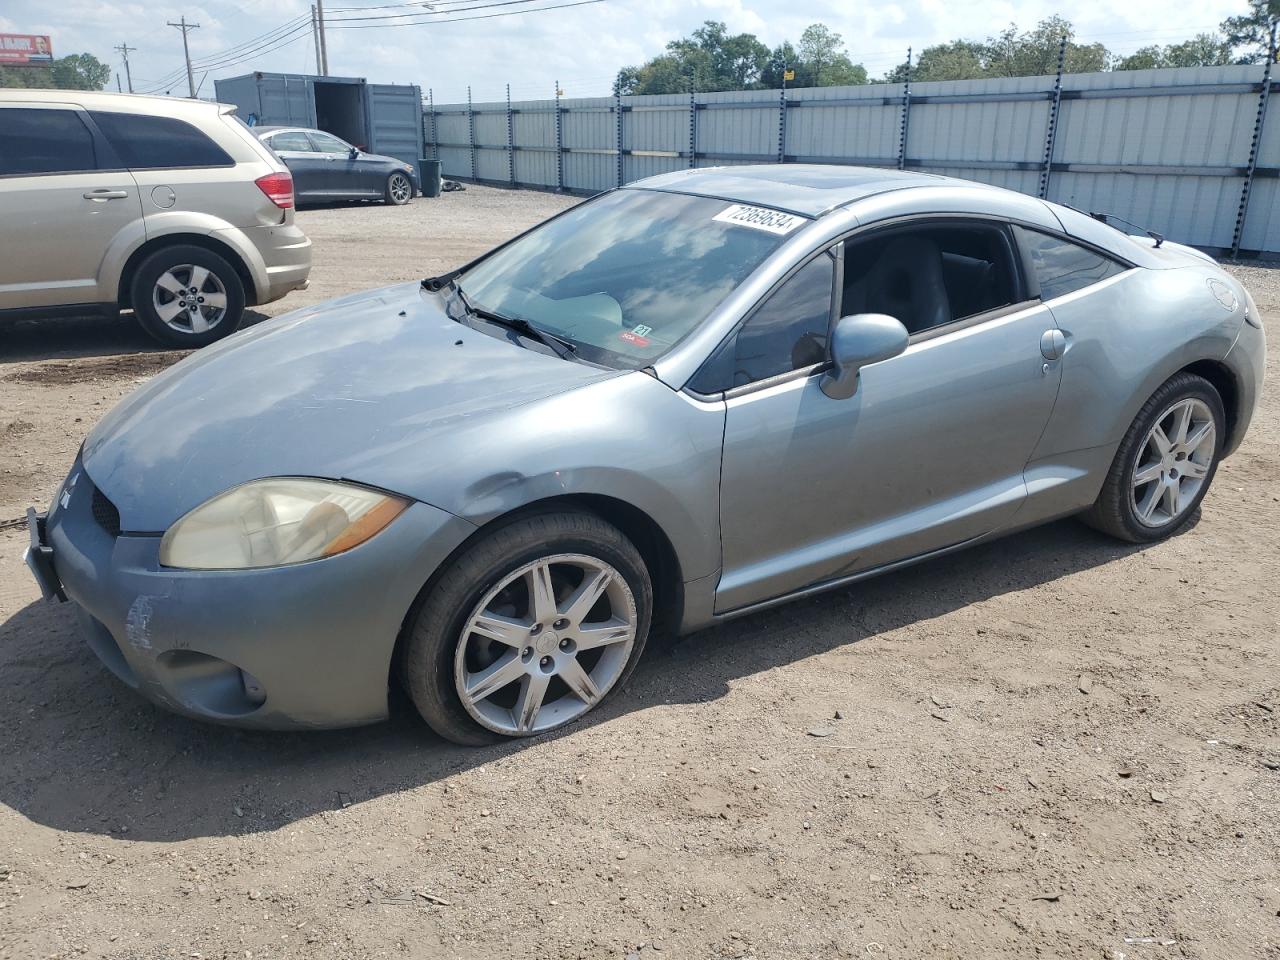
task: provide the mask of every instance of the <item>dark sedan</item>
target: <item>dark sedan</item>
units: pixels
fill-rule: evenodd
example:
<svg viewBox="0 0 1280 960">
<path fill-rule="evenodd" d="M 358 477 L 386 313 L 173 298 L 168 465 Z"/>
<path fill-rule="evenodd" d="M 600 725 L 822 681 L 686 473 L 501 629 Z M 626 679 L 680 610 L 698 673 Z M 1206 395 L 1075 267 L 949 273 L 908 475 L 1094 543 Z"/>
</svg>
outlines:
<svg viewBox="0 0 1280 960">
<path fill-rule="evenodd" d="M 417 174 L 412 165 L 396 158 L 367 153 L 329 133 L 314 129 L 272 126 L 255 128 L 254 132 L 273 150 L 288 167 L 293 177 L 295 197 L 299 203 L 380 198 L 388 204 L 402 205 L 421 192 Z"/>
</svg>

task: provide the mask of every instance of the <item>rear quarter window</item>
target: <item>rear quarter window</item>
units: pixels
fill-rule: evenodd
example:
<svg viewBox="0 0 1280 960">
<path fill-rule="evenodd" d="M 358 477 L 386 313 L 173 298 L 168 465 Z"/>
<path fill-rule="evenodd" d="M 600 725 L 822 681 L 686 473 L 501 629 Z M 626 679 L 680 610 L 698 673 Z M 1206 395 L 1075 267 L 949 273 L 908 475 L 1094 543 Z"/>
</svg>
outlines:
<svg viewBox="0 0 1280 960">
<path fill-rule="evenodd" d="M 1020 238 L 1028 253 L 1041 290 L 1041 299 L 1047 301 L 1063 296 L 1126 271 L 1129 267 L 1123 263 L 1063 238 L 1019 228 Z"/>
<path fill-rule="evenodd" d="M 215 142 L 191 123 L 173 118 L 90 110 L 90 115 L 126 167 L 130 169 L 145 169 L 234 166 L 234 160 Z"/>
</svg>

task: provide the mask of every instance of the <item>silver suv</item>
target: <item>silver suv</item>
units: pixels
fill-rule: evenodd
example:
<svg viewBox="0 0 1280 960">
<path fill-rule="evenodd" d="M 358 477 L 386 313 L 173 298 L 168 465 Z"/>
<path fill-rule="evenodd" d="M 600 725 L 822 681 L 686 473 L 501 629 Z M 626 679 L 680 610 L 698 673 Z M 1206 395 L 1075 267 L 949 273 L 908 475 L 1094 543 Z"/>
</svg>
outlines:
<svg viewBox="0 0 1280 960">
<path fill-rule="evenodd" d="M 307 285 L 311 259 L 310 241 L 294 222 L 293 183 L 288 169 L 234 115 L 234 107 L 199 101 L 102 93 L 0 89 L 0 310 L 0 315 L 78 315 L 132 308 L 142 327 L 158 341 L 193 348 L 225 336 L 239 327 L 246 305 L 266 304 Z"/>
</svg>

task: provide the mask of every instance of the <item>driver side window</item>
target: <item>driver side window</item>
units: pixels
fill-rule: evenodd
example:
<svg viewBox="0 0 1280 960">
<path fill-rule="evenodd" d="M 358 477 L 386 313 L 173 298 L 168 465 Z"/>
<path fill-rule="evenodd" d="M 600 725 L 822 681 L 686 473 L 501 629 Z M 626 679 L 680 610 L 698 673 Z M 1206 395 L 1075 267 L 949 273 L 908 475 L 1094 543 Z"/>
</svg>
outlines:
<svg viewBox="0 0 1280 960">
<path fill-rule="evenodd" d="M 745 385 L 821 363 L 827 359 L 827 343 L 830 324 L 835 270 L 832 256 L 825 252 L 804 265 L 763 301 L 736 332 L 716 351 L 690 383 L 691 388 L 700 393 L 714 393 Z"/>
<path fill-rule="evenodd" d="M 351 149 L 350 145 L 328 134 L 316 132 L 312 132 L 310 136 L 319 152 L 329 154 L 347 154 Z"/>
</svg>

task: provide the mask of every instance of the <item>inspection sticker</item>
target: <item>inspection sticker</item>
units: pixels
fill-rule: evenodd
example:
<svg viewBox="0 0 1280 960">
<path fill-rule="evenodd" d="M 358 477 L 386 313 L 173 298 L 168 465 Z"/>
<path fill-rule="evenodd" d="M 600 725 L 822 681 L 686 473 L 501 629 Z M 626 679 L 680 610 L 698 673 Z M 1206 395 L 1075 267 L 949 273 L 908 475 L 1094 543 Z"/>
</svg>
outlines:
<svg viewBox="0 0 1280 960">
<path fill-rule="evenodd" d="M 734 204 L 715 216 L 712 220 L 753 228 L 780 235 L 787 234 L 804 222 L 804 218 L 796 215 L 754 206 Z"/>
</svg>

